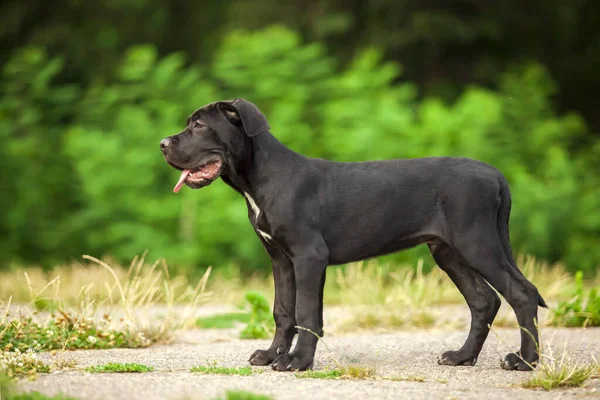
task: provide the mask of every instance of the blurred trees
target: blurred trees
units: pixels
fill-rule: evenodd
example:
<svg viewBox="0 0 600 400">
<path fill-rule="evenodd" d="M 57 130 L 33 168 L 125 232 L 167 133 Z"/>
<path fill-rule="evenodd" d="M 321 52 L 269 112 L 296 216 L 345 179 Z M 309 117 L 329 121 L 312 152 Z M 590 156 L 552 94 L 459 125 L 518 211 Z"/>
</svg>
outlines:
<svg viewBox="0 0 600 400">
<path fill-rule="evenodd" d="M 0 170 L 3 194 L 0 201 L 5 216 L 0 222 L 0 262 L 53 264 L 86 254 L 110 254 L 124 261 L 148 249 L 151 257 L 166 257 L 170 263 L 193 266 L 220 265 L 235 262 L 251 268 L 268 268 L 264 252 L 247 222 L 244 202 L 223 184 L 216 183 L 200 191 L 183 190 L 178 196 L 170 192 L 179 174 L 164 163 L 157 144 L 162 137 L 180 131 L 187 116 L 200 105 L 220 99 L 244 96 L 259 105 L 268 117 L 274 134 L 285 144 L 306 155 L 344 161 L 437 155 L 461 155 L 488 161 L 506 173 L 514 195 L 511 234 L 516 251 L 528 252 L 552 261 L 565 260 L 572 269 L 591 269 L 600 264 L 600 142 L 589 126 L 597 126 L 594 104 L 594 65 L 600 65 L 594 8 L 590 1 L 532 3 L 528 6 L 514 2 L 427 2 L 380 0 L 341 3 L 256 0 L 225 2 L 190 2 L 155 0 L 64 1 L 65 8 L 42 1 L 5 1 L 0 7 L 0 44 L 3 64 L 0 101 Z M 292 28 L 267 25 L 276 20 Z M 393 257 L 405 260 L 411 253 Z"/>
</svg>

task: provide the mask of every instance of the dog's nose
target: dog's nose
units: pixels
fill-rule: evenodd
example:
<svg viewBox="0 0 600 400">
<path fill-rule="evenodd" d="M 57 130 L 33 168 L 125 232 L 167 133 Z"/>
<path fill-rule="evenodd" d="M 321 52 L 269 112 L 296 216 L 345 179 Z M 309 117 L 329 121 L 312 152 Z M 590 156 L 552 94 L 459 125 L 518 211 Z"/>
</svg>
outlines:
<svg viewBox="0 0 600 400">
<path fill-rule="evenodd" d="M 171 140 L 168 138 L 166 138 L 160 141 L 160 147 L 162 151 L 165 151 L 171 144 Z"/>
</svg>

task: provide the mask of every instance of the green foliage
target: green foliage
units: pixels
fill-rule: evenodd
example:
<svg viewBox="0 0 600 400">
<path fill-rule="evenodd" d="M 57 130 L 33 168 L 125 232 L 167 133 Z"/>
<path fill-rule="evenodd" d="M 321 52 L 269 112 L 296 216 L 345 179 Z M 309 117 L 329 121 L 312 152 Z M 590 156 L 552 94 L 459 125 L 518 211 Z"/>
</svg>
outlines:
<svg viewBox="0 0 600 400">
<path fill-rule="evenodd" d="M 196 324 L 197 327 L 205 329 L 226 329 L 235 327 L 236 323 L 246 323 L 246 324 L 250 322 L 250 313 L 244 313 L 238 312 L 236 313 L 230 313 L 222 314 L 206 317 L 201 317 L 197 319 Z"/>
<path fill-rule="evenodd" d="M 42 393 L 35 391 L 30 392 L 21 393 L 13 394 L 9 394 L 6 398 L 6 400 L 79 400 L 76 398 L 72 397 L 61 394 L 58 394 L 53 396 L 49 396 Z"/>
<path fill-rule="evenodd" d="M 246 391 L 227 391 L 225 397 L 216 398 L 218 400 L 272 400 L 272 397 L 267 396 Z"/>
<path fill-rule="evenodd" d="M 250 375 L 255 371 L 250 367 L 223 367 L 217 366 L 216 362 L 214 362 L 213 365 L 205 366 L 195 366 L 190 369 L 190 372 L 197 373 L 211 374 L 230 375 L 239 375 L 246 376 Z"/>
<path fill-rule="evenodd" d="M 109 362 L 109 363 L 87 367 L 85 370 L 86 372 L 95 373 L 143 373 L 152 372 L 154 369 L 154 367 L 136 363 L 119 363 Z"/>
<path fill-rule="evenodd" d="M 253 291 L 246 293 L 245 298 L 251 307 L 249 321 L 247 325 L 240 334 L 241 339 L 259 339 L 271 337 L 275 328 L 275 324 L 268 301 L 262 293 Z"/>
<path fill-rule="evenodd" d="M 600 294 L 598 294 L 597 288 L 586 289 L 584 286 L 582 271 L 578 271 L 575 276 L 576 288 L 567 300 L 560 301 L 557 307 L 552 310 L 552 315 L 551 324 L 557 326 L 577 327 L 594 326 L 600 326 Z"/>
<path fill-rule="evenodd" d="M 9 376 L 3 375 L 0 371 L 0 397 L 5 400 L 77 400 L 76 398 L 70 397 L 62 394 L 58 394 L 53 396 L 48 396 L 36 391 L 28 392 L 21 392 L 16 388 L 13 380 Z"/>
<path fill-rule="evenodd" d="M 108 320 L 99 325 L 89 318 L 80 317 L 76 318 L 69 314 L 62 312 L 56 317 L 51 318 L 45 323 L 38 322 L 33 319 L 22 316 L 17 319 L 7 320 L 0 323 L 0 348 L 4 351 L 15 351 L 24 352 L 29 350 L 36 351 L 59 349 L 89 349 L 126 348 L 144 347 L 149 345 L 150 341 L 141 334 L 133 334 L 128 332 L 113 330 L 108 327 Z"/>
<path fill-rule="evenodd" d="M 303 378 L 324 379 L 340 379 L 344 372 L 339 369 L 327 369 L 325 370 L 309 370 L 294 374 L 298 378 Z"/>
<path fill-rule="evenodd" d="M 28 47 L 14 53 L 4 67 L 0 103 L 0 137 L 6 145 L 0 149 L 0 171 L 4 193 L 0 203 L 7 217 L 0 222 L 0 261 L 51 263 L 83 254 L 110 255 L 122 261 L 148 250 L 151 258 L 165 257 L 172 266 L 201 268 L 239 263 L 245 270 L 269 268 L 267 255 L 248 222 L 245 202 L 232 189 L 219 182 L 197 192 L 184 188 L 177 196 L 171 192 L 179 173 L 166 164 L 157 146 L 161 138 L 181 131 L 187 116 L 200 106 L 218 99 L 245 97 L 256 103 L 269 119 L 274 135 L 291 148 L 306 155 L 340 161 L 449 155 L 473 157 L 497 166 L 508 178 L 513 194 L 511 237 L 516 252 L 525 252 L 549 261 L 566 260 L 571 270 L 593 271 L 600 263 L 600 253 L 588 250 L 600 246 L 600 184 L 598 155 L 600 144 L 577 114 L 556 115 L 552 102 L 558 88 L 545 67 L 538 64 L 521 64 L 496 75 L 497 90 L 472 85 L 456 93 L 451 102 L 440 97 L 420 96 L 416 86 L 402 77 L 404 66 L 384 60 L 384 50 L 371 47 L 356 52 L 341 65 L 321 42 L 305 42 L 298 33 L 280 25 L 256 31 L 237 30 L 221 37 L 210 60 L 200 66 L 188 62 L 182 53 L 165 53 L 150 45 L 130 46 L 107 73 L 83 86 L 68 85 L 60 78 L 69 65 L 62 57 L 50 58 L 42 48 Z M 424 247 L 385 258 L 403 263 L 428 254 Z M 322 22 L 324 31 L 346 24 L 342 17 Z"/>
<path fill-rule="evenodd" d="M 298 378 L 332 379 L 371 379 L 375 377 L 376 368 L 357 365 L 343 365 L 338 362 L 337 368 L 333 369 L 315 370 L 309 370 L 297 373 L 294 375 Z"/>
</svg>

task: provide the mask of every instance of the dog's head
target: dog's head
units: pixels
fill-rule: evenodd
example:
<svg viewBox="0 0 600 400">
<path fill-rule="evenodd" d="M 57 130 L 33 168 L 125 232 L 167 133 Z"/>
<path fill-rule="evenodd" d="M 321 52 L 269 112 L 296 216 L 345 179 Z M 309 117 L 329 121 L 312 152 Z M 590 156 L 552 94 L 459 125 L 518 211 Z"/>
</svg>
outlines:
<svg viewBox="0 0 600 400">
<path fill-rule="evenodd" d="M 206 105 L 197 110 L 188 118 L 186 127 L 182 132 L 164 139 L 160 142 L 160 147 L 167 162 L 173 167 L 182 171 L 179 181 L 173 191 L 178 192 L 184 184 L 193 189 L 198 189 L 208 185 L 220 176 L 235 170 L 237 160 L 243 157 L 247 150 L 250 138 L 270 129 L 269 125 L 265 117 L 255 105 L 243 99 L 237 99 L 230 101 L 220 101 Z"/>
</svg>

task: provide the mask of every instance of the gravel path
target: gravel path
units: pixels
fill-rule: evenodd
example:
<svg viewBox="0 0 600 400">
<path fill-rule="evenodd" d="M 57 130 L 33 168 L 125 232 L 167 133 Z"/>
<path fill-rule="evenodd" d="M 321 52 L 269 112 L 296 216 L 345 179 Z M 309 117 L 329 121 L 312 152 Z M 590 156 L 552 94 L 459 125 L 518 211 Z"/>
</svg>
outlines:
<svg viewBox="0 0 600 400">
<path fill-rule="evenodd" d="M 375 367 L 379 377 L 418 377 L 425 382 L 410 380 L 345 380 L 299 379 L 292 373 L 276 373 L 267 368 L 255 368 L 264 372 L 246 376 L 227 376 L 195 374 L 188 372 L 192 366 L 216 363 L 220 366 L 237 367 L 247 366 L 247 359 L 255 349 L 268 347 L 269 340 L 240 340 L 236 338 L 238 330 L 197 330 L 182 332 L 173 344 L 142 349 L 123 349 L 67 352 L 56 356 L 72 358 L 77 361 L 77 371 L 61 372 L 41 376 L 35 381 L 22 384 L 24 390 L 37 390 L 47 394 L 65 393 L 83 399 L 97 400 L 212 399 L 224 395 L 226 390 L 244 390 L 270 395 L 275 399 L 482 399 L 517 398 L 521 399 L 586 398 L 600 396 L 600 381 L 594 380 L 587 388 L 546 392 L 517 388 L 518 384 L 527 379 L 530 373 L 504 371 L 499 366 L 499 360 L 510 350 L 514 350 L 519 344 L 518 330 L 497 328 L 496 332 L 509 347 L 498 340 L 494 334 L 490 335 L 475 367 L 450 367 L 437 365 L 436 357 L 445 350 L 458 348 L 464 342 L 467 330 L 447 331 L 418 330 L 389 333 L 362 333 L 350 335 L 325 335 L 324 344 L 319 345 L 315 362 L 315 370 L 335 365 L 332 360 Z M 587 361 L 593 356 L 600 360 L 600 328 L 588 329 L 563 329 L 543 328 L 543 342 L 551 341 L 556 353 L 561 354 L 566 341 L 569 355 L 576 360 Z M 135 362 L 155 367 L 155 372 L 143 374 L 91 374 L 80 371 L 86 366 L 110 362 Z M 53 355 L 43 354 L 45 360 L 51 362 Z"/>
</svg>

